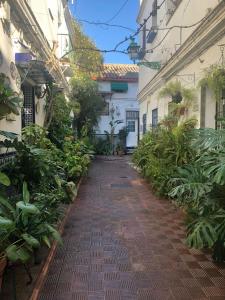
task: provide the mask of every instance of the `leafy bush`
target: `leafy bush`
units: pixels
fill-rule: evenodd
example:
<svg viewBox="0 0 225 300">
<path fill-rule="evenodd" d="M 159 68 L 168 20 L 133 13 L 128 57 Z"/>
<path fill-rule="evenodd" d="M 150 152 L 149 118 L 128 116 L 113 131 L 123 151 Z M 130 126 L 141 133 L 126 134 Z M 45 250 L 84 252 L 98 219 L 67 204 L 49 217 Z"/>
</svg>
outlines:
<svg viewBox="0 0 225 300">
<path fill-rule="evenodd" d="M 36 125 L 32 125 L 23 129 L 22 141 L 15 139 L 12 141 L 6 140 L 0 144 L 7 148 L 13 148 L 17 151 L 14 161 L 4 169 L 6 173 L 0 172 L 0 187 L 2 192 L 0 195 L 0 256 L 5 256 L 13 262 L 20 262 L 24 263 L 29 260 L 35 249 L 40 247 L 45 244 L 49 247 L 53 239 L 61 242 L 60 236 L 55 228 L 63 212 L 63 204 L 67 204 L 74 200 L 77 193 L 76 183 L 81 176 L 87 173 L 88 167 L 90 163 L 90 159 L 93 154 L 89 145 L 82 141 L 74 141 L 73 137 L 68 137 L 63 146 L 63 151 L 57 148 L 50 140 L 47 136 L 48 132 L 42 127 Z M 3 194 L 3 186 L 9 186 L 11 182 L 16 188 L 17 194 L 10 197 Z M 23 191 L 21 195 L 21 185 L 23 185 Z"/>
<path fill-rule="evenodd" d="M 141 170 L 144 176 L 148 178 L 157 192 L 174 200 L 178 205 L 183 207 L 187 214 L 187 244 L 191 247 L 202 249 L 209 248 L 213 250 L 213 259 L 219 262 L 225 260 L 225 203 L 224 199 L 225 189 L 225 130 L 203 129 L 194 130 L 195 121 L 190 120 L 176 127 L 166 126 L 164 122 L 157 130 L 147 133 L 143 138 L 134 154 L 133 160 Z"/>
<path fill-rule="evenodd" d="M 160 126 L 154 131 L 146 133 L 140 143 L 133 156 L 133 159 L 135 163 L 141 170 L 144 176 L 149 179 L 158 193 L 166 196 L 170 188 L 169 180 L 176 170 L 176 167 L 184 165 L 193 159 L 194 151 L 191 147 L 189 142 L 190 140 L 190 134 L 196 123 L 196 121 L 192 119 L 174 127 Z"/>
<path fill-rule="evenodd" d="M 87 172 L 89 164 L 90 164 L 90 155 L 92 155 L 92 151 L 91 153 L 89 149 L 84 142 L 80 141 L 72 142 L 74 141 L 66 141 L 64 145 L 65 162 L 65 166 L 69 179 L 75 180 L 75 181 L 81 177 L 81 176 Z"/>
<path fill-rule="evenodd" d="M 0 196 L 0 245 L 4 243 L 5 249 L 1 249 L 10 261 L 15 262 L 20 261 L 24 263 L 29 260 L 34 249 L 39 248 L 41 244 L 45 244 L 50 248 L 51 238 L 61 242 L 60 236 L 56 229 L 45 219 L 45 212 L 39 210 L 35 204 L 30 203 L 30 194 L 27 188 L 27 184 L 24 182 L 23 186 L 22 199 L 19 201 L 15 199 L 7 199 Z"/>
</svg>

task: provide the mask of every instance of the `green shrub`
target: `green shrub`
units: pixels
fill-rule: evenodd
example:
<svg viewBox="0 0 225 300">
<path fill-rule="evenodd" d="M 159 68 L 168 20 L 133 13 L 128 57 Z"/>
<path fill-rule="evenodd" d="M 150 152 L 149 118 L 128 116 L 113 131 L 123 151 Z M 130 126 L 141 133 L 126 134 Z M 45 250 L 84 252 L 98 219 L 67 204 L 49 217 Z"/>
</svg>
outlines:
<svg viewBox="0 0 225 300">
<path fill-rule="evenodd" d="M 172 199 L 180 206 L 184 208 L 187 214 L 187 244 L 191 247 L 202 249 L 209 248 L 213 250 L 212 256 L 215 261 L 220 262 L 225 260 L 225 203 L 224 199 L 225 189 L 225 130 L 203 129 L 193 129 L 195 124 L 194 120 L 190 120 L 174 127 L 162 125 L 152 132 L 148 132 L 143 138 L 134 154 L 133 159 L 136 164 L 140 169 L 145 177 L 150 181 L 157 192 Z"/>
<path fill-rule="evenodd" d="M 144 176 L 149 179 L 157 192 L 162 195 L 167 195 L 170 187 L 169 184 L 169 180 L 173 175 L 176 169 L 176 167 L 184 165 L 193 159 L 194 151 L 191 147 L 189 142 L 190 140 L 190 135 L 196 123 L 196 120 L 191 119 L 177 126 L 173 127 L 160 126 L 154 131 L 146 133 L 140 143 L 133 156 L 133 160 L 140 169 Z"/>
</svg>

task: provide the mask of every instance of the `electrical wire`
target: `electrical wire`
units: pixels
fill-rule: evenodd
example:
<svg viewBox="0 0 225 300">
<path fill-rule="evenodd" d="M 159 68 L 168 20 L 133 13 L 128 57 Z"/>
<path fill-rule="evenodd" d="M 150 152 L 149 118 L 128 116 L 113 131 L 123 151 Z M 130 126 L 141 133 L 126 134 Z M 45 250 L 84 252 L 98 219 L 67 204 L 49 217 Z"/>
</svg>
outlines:
<svg viewBox="0 0 225 300">
<path fill-rule="evenodd" d="M 112 17 L 107 21 L 105 22 L 108 23 L 109 23 L 115 19 L 120 13 L 126 5 L 127 4 L 129 0 L 126 0 L 120 8 L 113 17 Z"/>
<path fill-rule="evenodd" d="M 207 16 L 203 17 L 202 19 L 195 23 L 191 25 L 183 26 L 178 26 L 176 25 L 168 28 L 168 32 L 167 32 L 159 43 L 155 46 L 145 52 L 146 53 L 150 53 L 154 50 L 160 46 L 167 36 L 172 29 L 177 28 L 190 28 L 195 26 L 199 24 L 204 21 L 207 17 Z"/>
<path fill-rule="evenodd" d="M 124 40 L 123 40 L 117 44 L 116 45 L 114 48 L 114 50 L 117 50 L 117 48 L 132 38 L 134 38 L 140 33 L 142 29 L 146 24 L 151 17 L 152 17 L 152 10 L 149 15 L 139 27 L 134 34 L 133 34 L 129 37 L 125 37 Z M 162 6 L 167 0 L 163 0 L 161 4 L 158 7 L 157 5 L 157 9 L 160 9 Z"/>
<path fill-rule="evenodd" d="M 72 49 L 66 53 L 61 57 L 59 58 L 61 59 L 73 52 L 77 50 L 79 51 L 80 49 L 80 51 L 84 50 L 91 51 L 100 52 L 105 54 L 108 53 L 114 53 L 112 52 L 116 53 L 127 54 L 129 53 L 125 50 L 117 50 L 111 49 L 107 50 L 103 50 L 95 48 L 74 48 Z"/>
<path fill-rule="evenodd" d="M 66 56 L 75 50 L 87 50 L 99 52 L 104 53 L 113 53 L 113 52 L 117 53 L 128 54 L 128 51 L 126 50 L 117 50 L 119 46 L 123 44 L 130 39 L 130 37 L 126 37 L 126 38 L 117 44 L 114 48 L 114 49 L 107 50 L 103 50 L 92 48 L 76 48 L 69 51 L 68 53 L 64 54 L 62 58 Z M 195 26 L 199 24 L 207 18 L 207 16 L 206 16 L 197 22 L 193 24 L 184 26 L 176 25 L 167 28 L 163 28 L 160 30 L 168 30 L 166 34 L 164 36 L 159 43 L 150 49 L 145 51 L 145 53 L 150 53 L 161 45 L 168 35 L 172 29 L 177 28 L 190 28 Z M 140 31 L 141 26 L 140 28 L 131 36 L 133 37 L 137 35 Z M 161 5 L 166 1 L 164 0 Z M 141 25 L 143 27 L 144 26 L 143 24 Z M 145 21 L 147 22 L 146 19 Z M 159 30 L 158 28 L 157 30 Z"/>
<path fill-rule="evenodd" d="M 203 20 L 207 18 L 207 16 L 204 17 L 195 23 L 194 23 L 190 25 L 175 25 L 170 27 L 160 28 L 156 28 L 155 30 L 157 31 L 170 30 L 175 28 L 184 29 L 190 28 L 195 26 L 202 22 Z M 146 31 L 152 31 L 152 29 L 146 29 Z"/>
<path fill-rule="evenodd" d="M 83 19 L 77 19 L 77 21 L 82 23 L 82 22 L 92 25 L 101 26 L 101 25 L 109 27 L 112 27 L 125 29 L 132 32 L 135 32 L 135 30 L 131 28 L 121 25 L 115 24 L 111 24 L 103 22 L 99 22 L 91 21 Z"/>
</svg>

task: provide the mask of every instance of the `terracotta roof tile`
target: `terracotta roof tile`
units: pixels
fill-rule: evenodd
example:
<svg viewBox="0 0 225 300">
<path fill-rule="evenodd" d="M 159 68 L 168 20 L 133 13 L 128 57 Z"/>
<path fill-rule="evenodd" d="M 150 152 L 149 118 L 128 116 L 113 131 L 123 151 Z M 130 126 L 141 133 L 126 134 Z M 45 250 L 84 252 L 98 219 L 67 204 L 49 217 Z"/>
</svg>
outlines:
<svg viewBox="0 0 225 300">
<path fill-rule="evenodd" d="M 137 82 L 138 80 L 139 67 L 137 65 L 133 64 L 104 64 L 102 69 L 99 74 L 97 80 L 101 80 L 108 81 L 106 80 L 115 81 L 132 81 Z"/>
</svg>

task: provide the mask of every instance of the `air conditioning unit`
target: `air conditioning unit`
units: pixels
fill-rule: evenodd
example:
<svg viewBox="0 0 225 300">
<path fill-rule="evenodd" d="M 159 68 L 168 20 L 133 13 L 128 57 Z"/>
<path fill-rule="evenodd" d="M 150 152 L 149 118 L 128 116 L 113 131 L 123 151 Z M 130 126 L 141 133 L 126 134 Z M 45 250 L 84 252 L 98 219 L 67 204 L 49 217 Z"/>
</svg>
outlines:
<svg viewBox="0 0 225 300">
<path fill-rule="evenodd" d="M 10 21 L 10 7 L 8 3 L 6 2 L 2 3 L 0 3 L 0 19 Z"/>
</svg>

